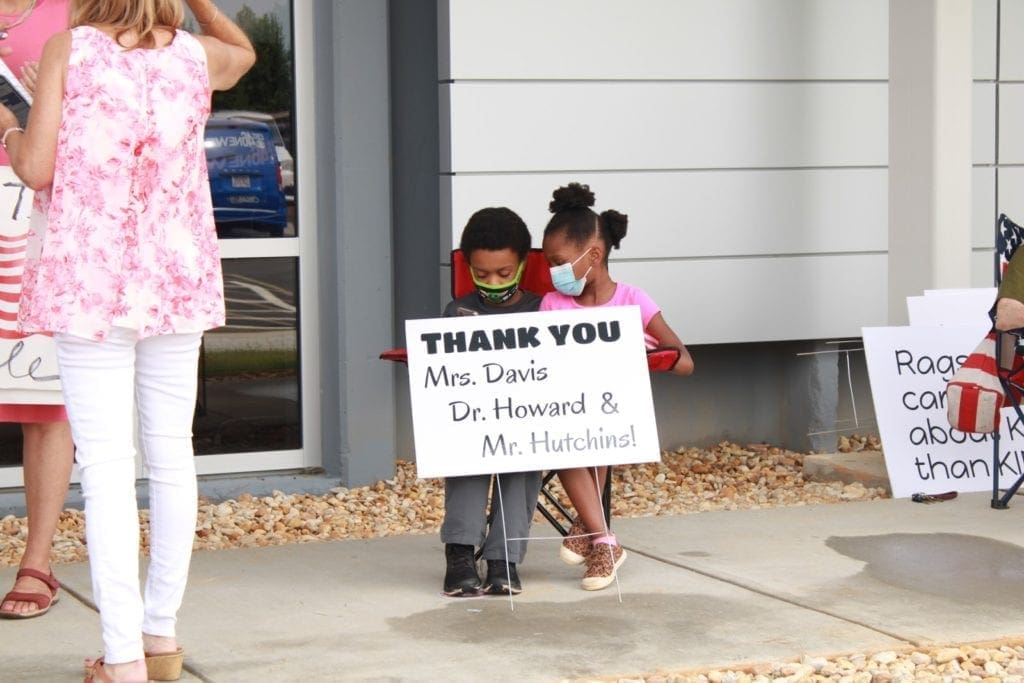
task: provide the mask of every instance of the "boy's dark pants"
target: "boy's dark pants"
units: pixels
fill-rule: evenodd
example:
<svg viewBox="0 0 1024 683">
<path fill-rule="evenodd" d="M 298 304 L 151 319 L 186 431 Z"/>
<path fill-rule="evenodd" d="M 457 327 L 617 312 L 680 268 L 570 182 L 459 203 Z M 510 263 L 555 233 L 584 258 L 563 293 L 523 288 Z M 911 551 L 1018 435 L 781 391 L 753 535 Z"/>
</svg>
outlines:
<svg viewBox="0 0 1024 683">
<path fill-rule="evenodd" d="M 501 489 L 500 501 L 504 503 L 504 534 L 502 522 L 501 505 L 496 492 L 494 503 L 496 512 L 489 530 L 486 524 L 486 508 L 492 475 L 479 475 L 445 478 L 445 518 L 441 528 L 441 542 L 483 547 L 482 557 L 486 560 L 505 560 L 505 537 L 527 539 L 542 480 L 542 472 L 516 472 L 498 475 Z M 526 553 L 527 540 L 513 540 L 508 543 L 508 562 L 521 563 Z"/>
</svg>

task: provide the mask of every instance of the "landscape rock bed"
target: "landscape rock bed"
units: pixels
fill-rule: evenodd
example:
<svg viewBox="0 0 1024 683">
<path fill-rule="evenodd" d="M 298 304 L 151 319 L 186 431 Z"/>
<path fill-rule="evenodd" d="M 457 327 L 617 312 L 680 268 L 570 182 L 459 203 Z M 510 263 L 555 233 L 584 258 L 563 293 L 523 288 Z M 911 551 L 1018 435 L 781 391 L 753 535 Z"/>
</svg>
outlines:
<svg viewBox="0 0 1024 683">
<path fill-rule="evenodd" d="M 195 547 L 199 551 L 241 547 L 258 547 L 330 540 L 361 539 L 407 534 L 437 533 L 442 521 L 444 500 L 443 479 L 416 479 L 414 464 L 400 460 L 394 477 L 368 486 L 334 489 L 326 495 L 285 494 L 277 491 L 271 496 L 244 495 L 223 502 L 200 501 Z M 802 454 L 761 444 L 742 446 L 726 442 L 710 448 L 685 448 L 663 452 L 661 462 L 615 467 L 613 479 L 612 510 L 615 517 L 686 514 L 716 510 L 750 509 L 866 500 L 888 497 L 883 489 L 869 489 L 858 483 L 806 481 L 802 471 Z M 83 512 L 69 509 L 62 514 L 51 557 L 55 564 L 86 560 Z M 15 566 L 22 555 L 27 527 L 24 517 L 7 516 L 0 520 L 0 532 L 6 540 L 0 552 L 0 566 Z M 143 551 L 148 550 L 148 511 L 139 511 Z M 871 448 L 869 437 L 843 437 L 849 442 Z M 556 480 L 552 489 L 565 500 Z"/>
<path fill-rule="evenodd" d="M 871 654 L 857 653 L 833 657 L 804 657 L 798 661 L 757 664 L 735 669 L 718 669 L 696 672 L 662 673 L 625 678 L 581 679 L 573 683 L 732 683 L 885 683 L 910 683 L 916 681 L 932 683 L 1022 683 L 1024 679 L 1024 646 L 1018 641 L 1009 641 L 1003 644 L 967 645 L 902 651 L 884 651 Z"/>
</svg>

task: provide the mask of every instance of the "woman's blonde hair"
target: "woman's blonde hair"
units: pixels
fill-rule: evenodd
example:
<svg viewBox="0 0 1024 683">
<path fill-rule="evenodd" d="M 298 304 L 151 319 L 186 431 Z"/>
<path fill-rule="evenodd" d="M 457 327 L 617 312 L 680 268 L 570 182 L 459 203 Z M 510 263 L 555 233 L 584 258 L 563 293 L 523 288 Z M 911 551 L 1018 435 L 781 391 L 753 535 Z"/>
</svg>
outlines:
<svg viewBox="0 0 1024 683">
<path fill-rule="evenodd" d="M 184 10 L 181 0 L 73 0 L 69 16 L 69 26 L 94 25 L 110 26 L 117 30 L 117 36 L 129 31 L 138 32 L 138 47 L 148 47 L 155 44 L 154 29 L 158 27 L 179 28 L 184 20 Z"/>
</svg>

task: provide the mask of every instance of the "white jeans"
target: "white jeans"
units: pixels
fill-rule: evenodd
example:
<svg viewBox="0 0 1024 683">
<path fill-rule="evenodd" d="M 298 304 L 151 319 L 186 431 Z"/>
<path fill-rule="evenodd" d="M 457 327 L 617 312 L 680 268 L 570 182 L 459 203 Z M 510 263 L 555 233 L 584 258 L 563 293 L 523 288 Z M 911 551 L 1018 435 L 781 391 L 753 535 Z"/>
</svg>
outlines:
<svg viewBox="0 0 1024 683">
<path fill-rule="evenodd" d="M 197 490 L 191 431 L 197 390 L 197 364 L 201 333 L 169 334 L 138 340 L 135 330 L 114 327 L 105 341 L 97 342 L 63 334 L 55 336 L 63 392 L 81 473 L 81 487 L 85 502 L 86 532 L 94 598 L 100 613 L 105 660 L 110 663 L 127 662 L 143 658 L 142 634 L 175 637 L 176 615 L 182 601 L 189 568 L 197 516 Z M 150 523 L 150 560 L 144 600 L 139 587 L 139 525 L 135 488 L 134 405 L 138 407 L 140 440 L 149 475 Z"/>
</svg>

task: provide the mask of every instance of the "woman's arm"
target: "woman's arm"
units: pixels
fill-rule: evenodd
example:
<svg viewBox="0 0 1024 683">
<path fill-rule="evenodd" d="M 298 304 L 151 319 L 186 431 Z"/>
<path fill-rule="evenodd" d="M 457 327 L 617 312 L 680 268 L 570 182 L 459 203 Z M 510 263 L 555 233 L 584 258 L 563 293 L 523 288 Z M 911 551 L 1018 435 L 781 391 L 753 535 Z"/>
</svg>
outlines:
<svg viewBox="0 0 1024 683">
<path fill-rule="evenodd" d="M 206 51 L 211 88 L 215 90 L 226 90 L 235 85 L 255 63 L 256 55 L 253 47 L 245 33 L 210 0 L 187 0 L 190 8 L 199 23 L 202 34 L 196 36 Z"/>
<path fill-rule="evenodd" d="M 675 374 L 686 376 L 692 374 L 694 370 L 694 363 L 690 354 L 681 340 L 665 321 L 660 311 L 650 321 L 647 326 L 646 331 L 657 339 L 661 345 L 678 348 L 681 352 L 678 360 L 671 370 Z"/>
<path fill-rule="evenodd" d="M 71 32 L 65 31 L 51 37 L 44 46 L 39 68 L 38 78 L 25 133 L 14 130 L 18 125 L 17 119 L 9 109 L 0 105 L 0 135 L 6 134 L 6 148 L 13 170 L 30 189 L 39 190 L 49 186 L 53 180 L 58 133 L 61 122 L 65 79 L 71 44 Z"/>
<path fill-rule="evenodd" d="M 1000 331 L 1014 330 L 1024 327 L 1024 303 L 1012 298 L 1004 297 L 997 300 L 994 324 L 995 328 Z"/>
</svg>

